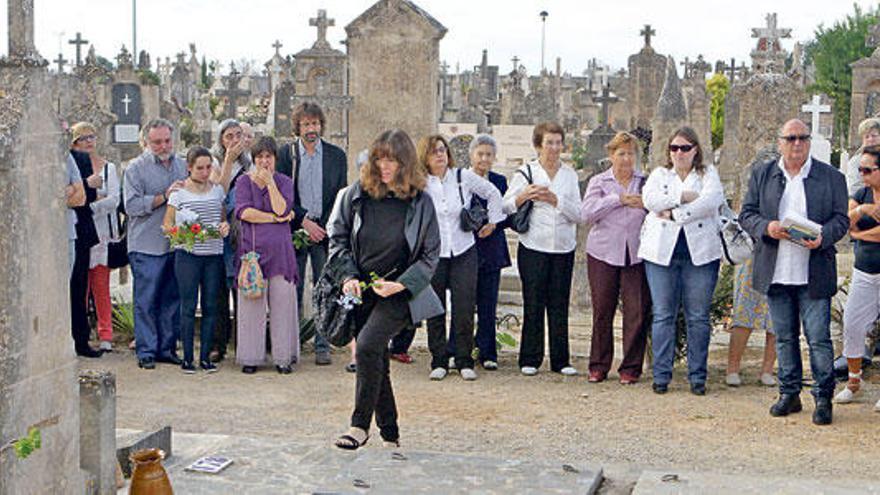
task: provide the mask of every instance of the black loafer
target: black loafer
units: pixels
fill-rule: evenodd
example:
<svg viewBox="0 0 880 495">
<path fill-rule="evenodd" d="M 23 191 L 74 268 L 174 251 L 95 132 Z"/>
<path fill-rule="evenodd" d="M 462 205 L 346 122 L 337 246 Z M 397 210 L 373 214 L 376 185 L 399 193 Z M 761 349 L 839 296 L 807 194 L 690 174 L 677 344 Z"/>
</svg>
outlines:
<svg viewBox="0 0 880 495">
<path fill-rule="evenodd" d="M 153 358 L 146 357 L 148 358 L 142 358 L 138 360 L 138 367 L 147 370 L 155 370 L 155 362 Z"/>
<path fill-rule="evenodd" d="M 242 372 L 246 374 L 252 374 L 256 373 L 258 367 L 254 366 L 243 366 L 242 368 Z"/>
<path fill-rule="evenodd" d="M 812 416 L 812 422 L 816 425 L 828 425 L 832 423 L 832 404 L 830 398 L 816 398 L 816 407 Z"/>
<path fill-rule="evenodd" d="M 162 357 L 155 360 L 161 363 L 166 363 L 178 366 L 182 365 L 183 361 L 182 359 L 175 355 L 169 355 L 171 356 Z"/>
<path fill-rule="evenodd" d="M 92 358 L 99 358 L 103 355 L 103 351 L 93 349 L 88 346 L 76 349 L 76 355 L 81 357 Z"/>
<path fill-rule="evenodd" d="M 290 374 L 292 373 L 292 369 L 290 365 L 276 365 L 276 369 L 279 374 Z"/>
<path fill-rule="evenodd" d="M 781 394 L 778 400 L 770 409 L 770 415 L 776 417 L 782 417 L 792 413 L 796 413 L 802 411 L 802 405 L 799 394 Z"/>
<path fill-rule="evenodd" d="M 652 390 L 657 394 L 663 394 L 667 393 L 668 389 L 668 384 L 660 384 L 656 382 L 652 384 Z"/>
<path fill-rule="evenodd" d="M 704 396 L 706 393 L 706 387 L 704 383 L 695 383 L 690 385 L 690 389 L 692 394 L 699 396 Z"/>
</svg>

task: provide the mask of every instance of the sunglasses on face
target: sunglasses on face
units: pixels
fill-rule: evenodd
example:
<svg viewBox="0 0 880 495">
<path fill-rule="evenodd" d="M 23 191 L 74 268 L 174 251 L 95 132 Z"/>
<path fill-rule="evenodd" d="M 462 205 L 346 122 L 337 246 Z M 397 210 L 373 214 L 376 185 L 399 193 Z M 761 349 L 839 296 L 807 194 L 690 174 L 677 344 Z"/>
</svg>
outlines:
<svg viewBox="0 0 880 495">
<path fill-rule="evenodd" d="M 691 144 L 677 145 L 672 144 L 668 146 L 668 150 L 673 153 L 680 151 L 684 153 L 689 152 L 697 146 Z"/>
<path fill-rule="evenodd" d="M 806 142 L 810 140 L 811 136 L 807 134 L 803 135 L 792 135 L 780 136 L 780 139 L 787 141 L 789 143 L 793 143 L 799 141 Z"/>
<path fill-rule="evenodd" d="M 858 172 L 863 175 L 868 175 L 879 169 L 878 167 L 858 167 Z"/>
</svg>

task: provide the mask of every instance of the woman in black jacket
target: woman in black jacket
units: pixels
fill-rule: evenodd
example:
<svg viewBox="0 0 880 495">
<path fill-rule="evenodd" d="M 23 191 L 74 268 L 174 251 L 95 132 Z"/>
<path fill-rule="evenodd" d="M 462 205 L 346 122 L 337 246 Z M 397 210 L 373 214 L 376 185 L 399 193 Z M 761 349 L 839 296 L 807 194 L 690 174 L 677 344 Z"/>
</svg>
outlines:
<svg viewBox="0 0 880 495">
<path fill-rule="evenodd" d="M 357 367 L 356 400 L 349 431 L 335 440 L 335 446 L 353 451 L 367 442 L 374 412 L 382 440 L 388 445 L 399 446 L 397 412 L 389 372 L 389 340 L 410 324 L 443 313 L 442 305 L 429 284 L 438 261 L 440 242 L 439 231 L 432 201 L 423 191 L 427 181 L 417 162 L 415 147 L 406 132 L 396 129 L 383 132 L 371 146 L 369 161 L 361 168 L 360 179 L 339 195 L 328 223 L 329 243 L 329 265 L 340 267 L 342 292 L 363 299 L 355 312 Z"/>
</svg>

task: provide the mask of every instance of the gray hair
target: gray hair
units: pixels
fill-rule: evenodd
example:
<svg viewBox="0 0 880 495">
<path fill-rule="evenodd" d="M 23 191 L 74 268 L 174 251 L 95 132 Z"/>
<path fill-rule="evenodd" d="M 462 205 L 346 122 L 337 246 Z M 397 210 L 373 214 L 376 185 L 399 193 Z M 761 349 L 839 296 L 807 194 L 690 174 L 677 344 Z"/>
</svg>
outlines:
<svg viewBox="0 0 880 495">
<path fill-rule="evenodd" d="M 225 132 L 232 128 L 241 128 L 243 123 L 233 118 L 227 118 L 222 121 L 219 126 L 219 130 L 217 140 L 211 151 L 215 158 L 222 164 L 226 154 L 226 148 L 223 144 L 222 137 Z M 236 160 L 242 167 L 243 169 L 247 170 L 252 162 L 249 150 L 243 150 L 242 152 Z"/>
<path fill-rule="evenodd" d="M 358 153 L 355 160 L 356 168 L 359 170 L 369 159 L 369 149 L 365 149 Z"/>
<path fill-rule="evenodd" d="M 880 118 L 872 117 L 864 120 L 859 124 L 858 129 L 858 136 L 863 137 L 873 130 L 880 131 Z"/>
<path fill-rule="evenodd" d="M 174 125 L 168 120 L 163 118 L 155 118 L 147 123 L 143 128 L 141 133 L 141 137 L 142 145 L 146 147 L 148 140 L 148 136 L 150 131 L 157 128 L 166 128 L 170 130 L 173 136 L 174 129 Z"/>
<path fill-rule="evenodd" d="M 471 155 L 478 146 L 484 145 L 488 145 L 492 147 L 494 154 L 497 154 L 497 143 L 495 139 L 491 136 L 487 134 L 477 134 L 471 142 L 469 146 L 468 154 Z"/>
</svg>

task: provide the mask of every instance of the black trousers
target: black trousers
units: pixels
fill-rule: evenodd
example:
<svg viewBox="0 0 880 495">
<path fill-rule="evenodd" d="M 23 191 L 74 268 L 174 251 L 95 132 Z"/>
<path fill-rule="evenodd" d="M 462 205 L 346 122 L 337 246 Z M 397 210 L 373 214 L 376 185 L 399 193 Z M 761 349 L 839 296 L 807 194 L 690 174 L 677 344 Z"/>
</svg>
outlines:
<svg viewBox="0 0 880 495">
<path fill-rule="evenodd" d="M 389 441 L 396 441 L 399 437 L 398 418 L 395 399 L 390 379 L 390 352 L 388 348 L 389 340 L 410 324 L 410 313 L 406 295 L 402 293 L 386 298 L 377 297 L 372 291 L 365 291 L 362 305 L 358 307 L 355 314 L 356 324 L 359 329 L 356 339 L 357 365 L 356 377 L 355 406 L 350 425 L 368 431 L 374 416 L 382 438 Z"/>
<path fill-rule="evenodd" d="M 549 330 L 550 367 L 552 371 L 558 372 L 565 367 L 570 366 L 570 357 L 568 335 L 568 324 L 569 302 L 574 261 L 574 252 L 564 253 L 548 253 L 532 250 L 519 243 L 517 254 L 517 263 L 522 285 L 524 319 L 522 329 L 519 360 L 519 367 L 541 367 L 544 356 L 545 313 Z"/>
<path fill-rule="evenodd" d="M 78 353 L 88 350 L 91 331 L 88 319 L 87 299 L 89 266 L 90 262 L 90 248 L 77 241 L 75 245 L 75 261 L 71 274 L 69 287 L 71 319 L 71 333 L 75 344 L 75 348 Z"/>
<path fill-rule="evenodd" d="M 450 291 L 452 300 L 450 333 L 454 334 L 456 347 L 455 362 L 458 369 L 475 367 L 472 352 L 474 345 L 474 315 L 476 300 L 476 291 L 478 267 L 477 249 L 473 246 L 460 255 L 449 258 L 440 258 L 431 282 L 433 288 L 446 309 L 446 290 Z M 427 321 L 428 343 L 432 358 L 432 368 L 446 368 L 448 364 L 446 324 L 446 315 L 442 314 Z"/>
<path fill-rule="evenodd" d="M 234 340 L 236 336 L 235 330 L 236 326 L 232 311 L 237 315 L 237 290 L 233 290 L 233 278 L 224 275 L 221 280 L 221 285 L 218 291 L 216 306 L 217 310 L 213 336 L 213 350 L 217 350 L 224 357 L 227 351 L 230 340 Z M 232 295 L 232 308 L 229 307 L 230 292 Z"/>
</svg>

